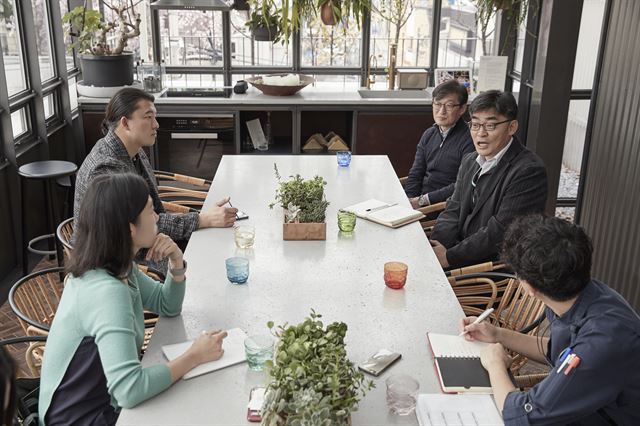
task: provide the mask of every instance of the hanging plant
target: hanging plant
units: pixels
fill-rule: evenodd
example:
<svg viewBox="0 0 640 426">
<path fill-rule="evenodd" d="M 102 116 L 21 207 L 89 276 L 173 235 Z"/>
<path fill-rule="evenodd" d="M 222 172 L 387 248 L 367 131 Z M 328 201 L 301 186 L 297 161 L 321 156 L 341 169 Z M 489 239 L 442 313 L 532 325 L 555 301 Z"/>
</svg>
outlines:
<svg viewBox="0 0 640 426">
<path fill-rule="evenodd" d="M 480 31 L 480 37 L 482 41 L 482 45 L 483 55 L 488 55 L 487 42 L 489 37 L 494 33 L 495 29 L 489 29 L 492 22 L 494 22 L 498 10 L 506 17 L 509 23 L 507 39 L 503 43 L 499 50 L 501 55 L 505 54 L 504 50 L 508 44 L 509 37 L 513 36 L 517 29 L 527 18 L 527 13 L 532 6 L 533 13 L 537 14 L 539 8 L 539 4 L 538 0 L 475 0 L 476 8 L 476 21 Z"/>
</svg>

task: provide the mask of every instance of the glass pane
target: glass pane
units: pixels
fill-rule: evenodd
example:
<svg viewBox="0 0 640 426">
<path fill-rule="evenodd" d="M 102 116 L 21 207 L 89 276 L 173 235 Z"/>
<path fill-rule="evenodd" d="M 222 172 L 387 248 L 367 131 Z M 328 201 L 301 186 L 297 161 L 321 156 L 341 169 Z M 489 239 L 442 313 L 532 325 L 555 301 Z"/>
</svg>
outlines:
<svg viewBox="0 0 640 426">
<path fill-rule="evenodd" d="M 396 66 L 401 67 L 429 67 L 431 51 L 433 0 L 410 0 L 406 1 L 386 0 L 373 0 L 372 4 L 370 52 L 377 57 L 378 68 L 387 68 L 389 47 L 391 43 L 397 43 L 397 59 Z M 398 32 L 396 24 L 406 22 Z M 413 13 L 406 7 L 409 3 L 413 4 Z"/>
<path fill-rule="evenodd" d="M 574 222 L 575 214 L 575 207 L 557 207 L 555 211 L 555 216 L 566 220 L 570 222 Z"/>
<path fill-rule="evenodd" d="M 75 77 L 68 79 L 68 88 L 69 92 L 70 106 L 72 111 L 78 109 L 77 90 L 76 85 L 77 81 L 76 77 Z"/>
<path fill-rule="evenodd" d="M 171 87 L 187 87 L 191 88 L 204 87 L 216 87 L 223 86 L 223 75 L 205 74 L 167 74 L 165 77 L 166 84 Z"/>
<path fill-rule="evenodd" d="M 73 53 L 67 50 L 67 46 L 70 46 L 72 42 L 70 35 L 65 35 L 64 41 L 65 47 L 65 59 L 67 71 L 75 68 L 75 65 Z M 69 4 L 68 0 L 59 0 L 60 16 L 63 17 L 69 10 Z"/>
<path fill-rule="evenodd" d="M 2 49 L 7 87 L 9 96 L 13 95 L 27 89 L 25 73 L 24 59 L 22 53 L 22 48 L 16 11 L 15 0 L 4 0 L 0 2 L 0 45 Z"/>
<path fill-rule="evenodd" d="M 513 80 L 512 89 L 512 93 L 516 100 L 517 103 L 519 100 L 519 95 L 521 84 L 519 80 L 515 79 Z"/>
<path fill-rule="evenodd" d="M 175 66 L 222 67 L 223 50 L 222 29 L 222 12 L 204 11 L 161 10 L 159 14 L 160 22 L 160 41 L 162 56 L 166 64 Z"/>
<path fill-rule="evenodd" d="M 49 27 L 49 14 L 44 0 L 32 0 L 32 5 L 35 24 L 36 39 L 36 43 L 40 72 L 41 81 L 47 81 L 55 76 L 55 66 L 50 42 L 51 38 L 51 33 Z"/>
<path fill-rule="evenodd" d="M 55 115 L 56 111 L 55 106 L 55 97 L 53 93 L 50 94 L 45 96 L 43 99 L 44 106 L 45 120 L 47 120 Z"/>
<path fill-rule="evenodd" d="M 474 2 L 463 0 L 443 1 L 439 35 L 438 67 L 473 67 L 475 62 L 479 60 L 480 56 L 491 54 L 494 35 L 494 21 L 490 22 L 485 32 L 484 40 L 476 22 L 476 8 Z"/>
<path fill-rule="evenodd" d="M 28 122 L 28 114 L 26 108 L 23 108 L 18 110 L 11 113 L 11 118 L 13 135 L 14 139 L 15 139 L 29 131 Z"/>
<path fill-rule="evenodd" d="M 233 66 L 261 66 L 288 67 L 292 66 L 292 42 L 285 46 L 281 43 L 274 43 L 267 41 L 255 41 L 252 37 L 251 31 L 245 24 L 249 18 L 249 11 L 240 11 L 232 10 L 231 15 L 231 61 Z"/>
<path fill-rule="evenodd" d="M 579 184 L 584 145 L 586 134 L 590 100 L 571 100 L 568 115 L 564 149 L 563 153 L 562 168 L 558 192 L 558 198 L 576 198 Z"/>
<path fill-rule="evenodd" d="M 525 40 L 527 32 L 526 26 L 528 17 L 528 9 L 527 13 L 524 19 L 520 24 L 517 32 L 516 47 L 514 62 L 513 67 L 514 71 L 521 73 L 522 71 L 522 67 L 524 54 Z"/>
<path fill-rule="evenodd" d="M 599 43 L 603 22 L 606 0 L 584 0 L 577 48 L 572 87 L 574 89 L 592 89 L 598 53 Z"/>
<path fill-rule="evenodd" d="M 350 17 L 346 25 L 340 24 L 333 26 L 323 24 L 318 14 L 311 22 L 305 22 L 302 27 L 301 36 L 301 60 L 302 66 L 339 67 L 360 67 L 361 57 L 361 30 L 354 19 Z"/>
</svg>

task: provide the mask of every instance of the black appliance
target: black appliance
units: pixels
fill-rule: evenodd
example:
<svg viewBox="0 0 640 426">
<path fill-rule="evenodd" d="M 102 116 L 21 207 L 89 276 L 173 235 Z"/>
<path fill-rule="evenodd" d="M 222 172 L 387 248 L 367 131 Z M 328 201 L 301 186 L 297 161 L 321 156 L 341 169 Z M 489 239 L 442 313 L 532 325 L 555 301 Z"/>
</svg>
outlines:
<svg viewBox="0 0 640 426">
<path fill-rule="evenodd" d="M 169 88 L 166 93 L 166 97 L 218 97 L 229 98 L 232 93 L 232 88 L 220 88 L 214 87 L 212 88 Z"/>
<path fill-rule="evenodd" d="M 182 115 L 176 114 L 169 117 L 157 117 L 160 127 L 155 147 L 154 166 L 158 169 L 212 180 L 223 155 L 236 153 L 234 138 L 234 113 L 219 113 L 218 114 L 196 115 Z"/>
</svg>

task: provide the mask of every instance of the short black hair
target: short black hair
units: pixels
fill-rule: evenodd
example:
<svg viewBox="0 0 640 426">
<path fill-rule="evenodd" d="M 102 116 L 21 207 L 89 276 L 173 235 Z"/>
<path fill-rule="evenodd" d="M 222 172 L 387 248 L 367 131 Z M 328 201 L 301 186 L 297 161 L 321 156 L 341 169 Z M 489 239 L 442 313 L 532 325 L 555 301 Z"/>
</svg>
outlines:
<svg viewBox="0 0 640 426">
<path fill-rule="evenodd" d="M 472 115 L 479 111 L 484 111 L 492 109 L 495 109 L 497 113 L 503 115 L 510 120 L 516 120 L 518 115 L 518 108 L 517 103 L 512 93 L 495 90 L 490 90 L 480 94 L 474 98 L 469 107 L 469 113 Z"/>
<path fill-rule="evenodd" d="M 520 217 L 514 220 L 506 232 L 503 243 L 502 259 L 510 266 L 518 278 L 525 281 L 551 299 L 557 301 L 566 301 L 576 296 L 584 289 L 591 279 L 592 243 L 583 228 L 559 218 L 536 214 Z"/>
<path fill-rule="evenodd" d="M 101 124 L 102 132 L 106 135 L 111 130 L 115 129 L 115 128 L 122 117 L 130 118 L 137 108 L 140 100 L 146 100 L 151 102 L 155 102 L 155 97 L 152 95 L 142 90 L 134 88 L 125 88 L 118 91 L 110 100 L 106 108 L 105 117 Z"/>
<path fill-rule="evenodd" d="M 148 185 L 142 177 L 129 173 L 100 175 L 93 180 L 83 198 L 74 228 L 75 244 L 68 263 L 67 272 L 78 278 L 90 270 L 102 268 L 115 277 L 122 278 L 128 274 L 133 260 L 133 244 L 129 224 L 135 224 L 147 203 L 149 195 Z"/>
<path fill-rule="evenodd" d="M 467 89 L 456 80 L 452 79 L 440 84 L 433 90 L 432 95 L 433 100 L 439 100 L 447 96 L 452 95 L 456 95 L 458 98 L 458 103 L 461 105 L 466 105 L 468 101 L 468 94 Z"/>
</svg>

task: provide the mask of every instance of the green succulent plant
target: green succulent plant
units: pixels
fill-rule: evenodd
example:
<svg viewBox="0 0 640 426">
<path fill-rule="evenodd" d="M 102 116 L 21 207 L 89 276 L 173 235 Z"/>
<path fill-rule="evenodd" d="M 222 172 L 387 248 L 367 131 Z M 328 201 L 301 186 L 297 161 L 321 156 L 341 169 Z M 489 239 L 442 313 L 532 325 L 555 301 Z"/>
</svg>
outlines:
<svg viewBox="0 0 640 426">
<path fill-rule="evenodd" d="M 274 162 L 274 167 L 275 173 L 279 186 L 276 190 L 275 201 L 268 205 L 271 209 L 276 205 L 281 205 L 284 209 L 288 209 L 292 206 L 297 207 L 300 211 L 297 216 L 298 223 L 321 223 L 325 221 L 326 212 L 329 202 L 325 200 L 324 189 L 326 182 L 322 177 L 316 176 L 311 179 L 305 180 L 298 173 L 294 176 L 290 176 L 291 180 L 283 181 L 276 164 Z"/>
<path fill-rule="evenodd" d="M 274 327 L 273 321 L 266 325 L 279 340 L 274 361 L 267 361 L 270 378 L 262 411 L 262 424 L 269 426 L 283 425 L 300 426 L 307 425 L 322 426 L 347 425 L 351 412 L 355 411 L 360 400 L 374 385 L 372 381 L 365 380 L 364 376 L 347 357 L 344 339 L 348 326 L 342 322 L 334 322 L 325 327 L 318 314 L 312 309 L 309 317 L 299 324 Z"/>
</svg>

